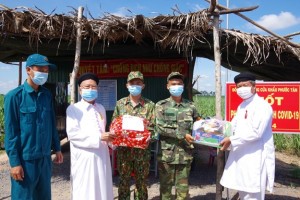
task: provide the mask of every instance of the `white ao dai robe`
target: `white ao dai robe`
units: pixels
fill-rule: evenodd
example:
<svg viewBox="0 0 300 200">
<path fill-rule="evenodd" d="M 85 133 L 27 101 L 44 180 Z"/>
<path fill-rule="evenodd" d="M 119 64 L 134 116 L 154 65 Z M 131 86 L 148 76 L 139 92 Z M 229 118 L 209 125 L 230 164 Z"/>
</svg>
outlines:
<svg viewBox="0 0 300 200">
<path fill-rule="evenodd" d="M 257 193 L 266 188 L 268 190 L 272 192 L 274 182 L 275 166 L 275 152 L 271 127 L 272 125 L 272 119 L 273 111 L 270 105 L 262 98 L 255 94 L 250 98 L 242 102 L 238 107 L 236 115 L 232 120 L 232 124 L 234 135 L 230 137 L 231 143 L 229 156 L 220 182 L 224 187 L 251 193 Z"/>
<path fill-rule="evenodd" d="M 105 132 L 106 118 L 106 113 L 104 107 L 100 104 L 96 104 L 92 105 L 82 100 L 81 101 L 69 106 L 67 110 L 67 134 L 70 142 L 71 160 L 71 174 L 72 200 L 113 200 L 112 177 L 110 158 L 107 143 L 101 140 L 101 133 Z"/>
</svg>

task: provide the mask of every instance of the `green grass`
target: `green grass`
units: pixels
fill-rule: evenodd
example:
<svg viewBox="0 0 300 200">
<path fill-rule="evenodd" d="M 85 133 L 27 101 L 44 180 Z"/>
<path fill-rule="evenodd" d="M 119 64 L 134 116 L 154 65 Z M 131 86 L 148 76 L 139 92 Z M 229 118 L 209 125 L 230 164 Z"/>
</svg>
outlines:
<svg viewBox="0 0 300 200">
<path fill-rule="evenodd" d="M 281 152 L 285 152 L 299 156 L 300 156 L 300 134 L 281 134 L 277 133 L 279 134 L 273 134 L 274 138 L 274 142 L 275 144 L 276 150 Z"/>
<path fill-rule="evenodd" d="M 4 129 L 4 95 L 2 94 L 0 94 L 0 131 Z"/>
<path fill-rule="evenodd" d="M 215 97 L 213 96 L 203 96 L 195 95 L 193 99 L 196 107 L 198 111 L 203 118 L 209 117 L 213 117 L 216 116 L 215 109 L 216 111 L 215 101 Z M 225 117 L 225 99 L 226 98 L 222 97 L 222 103 L 221 110 L 222 108 L 221 113 L 223 120 Z"/>
<path fill-rule="evenodd" d="M 2 149 L 2 145 L 4 142 L 4 95 L 2 94 L 0 94 L 0 150 Z"/>
</svg>

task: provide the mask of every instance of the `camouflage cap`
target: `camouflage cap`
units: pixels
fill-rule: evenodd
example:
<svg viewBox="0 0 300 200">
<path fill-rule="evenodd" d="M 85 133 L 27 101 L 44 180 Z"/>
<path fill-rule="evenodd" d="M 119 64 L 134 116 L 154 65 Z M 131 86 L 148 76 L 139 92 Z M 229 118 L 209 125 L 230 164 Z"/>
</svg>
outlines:
<svg viewBox="0 0 300 200">
<path fill-rule="evenodd" d="M 176 72 L 172 72 L 168 75 L 167 80 L 168 81 L 173 78 L 178 78 L 184 80 L 184 75 L 180 74 L 182 73 Z"/>
<path fill-rule="evenodd" d="M 128 82 L 134 79 L 142 79 L 140 80 L 144 81 L 143 74 L 139 71 L 133 71 L 128 74 L 127 82 Z"/>
</svg>

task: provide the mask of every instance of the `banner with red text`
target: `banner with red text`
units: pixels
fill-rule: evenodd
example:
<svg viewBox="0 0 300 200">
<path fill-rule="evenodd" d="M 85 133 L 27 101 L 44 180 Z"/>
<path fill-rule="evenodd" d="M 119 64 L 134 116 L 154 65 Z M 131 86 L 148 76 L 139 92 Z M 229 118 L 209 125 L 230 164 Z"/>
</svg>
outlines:
<svg viewBox="0 0 300 200">
<path fill-rule="evenodd" d="M 84 60 L 80 61 L 80 66 L 79 70 L 78 75 L 79 76 L 84 73 L 89 72 L 96 74 L 101 78 L 126 77 L 132 71 L 138 71 L 142 72 L 145 77 L 155 76 L 158 77 L 167 77 L 170 73 L 174 71 L 179 72 L 186 76 L 188 73 L 188 62 L 184 59 L 116 59 L 112 60 Z"/>
<path fill-rule="evenodd" d="M 300 119 L 299 115 L 300 111 L 300 82 L 256 82 L 256 90 L 259 96 L 263 97 L 273 108 L 273 121 L 272 126 L 273 132 L 278 133 L 300 133 Z M 230 121 L 235 114 L 238 106 L 243 100 L 237 95 L 236 90 L 236 85 L 233 83 L 227 83 L 226 86 L 226 120 Z"/>
</svg>

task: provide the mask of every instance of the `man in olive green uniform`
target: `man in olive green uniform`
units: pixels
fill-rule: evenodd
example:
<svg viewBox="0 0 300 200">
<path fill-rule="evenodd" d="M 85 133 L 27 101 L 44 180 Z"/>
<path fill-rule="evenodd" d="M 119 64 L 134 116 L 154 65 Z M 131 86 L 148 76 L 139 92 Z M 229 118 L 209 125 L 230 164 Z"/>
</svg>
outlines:
<svg viewBox="0 0 300 200">
<path fill-rule="evenodd" d="M 182 94 L 184 89 L 184 76 L 178 72 L 171 72 L 167 78 L 167 88 L 169 91 L 171 96 L 164 100 L 159 101 L 156 105 L 155 110 L 156 124 L 155 131 L 159 136 L 160 147 L 158 154 L 158 165 L 160 184 L 160 198 L 163 200 L 168 200 L 172 199 L 171 191 L 173 185 L 175 185 L 176 191 L 176 199 L 181 200 L 189 198 L 188 190 L 189 191 L 188 179 L 190 171 L 192 159 L 193 159 L 192 154 L 193 145 L 190 143 L 194 140 L 191 135 L 193 123 L 196 120 L 200 118 L 195 106 L 191 101 L 182 98 Z"/>
<path fill-rule="evenodd" d="M 119 200 L 130 200 L 130 193 L 131 173 L 134 172 L 135 176 L 136 185 L 135 198 L 137 200 L 147 200 L 148 198 L 147 185 L 146 181 L 149 173 L 150 161 L 150 147 L 146 149 L 135 148 L 125 147 L 117 147 L 117 158 L 119 177 L 119 181 L 118 194 Z M 152 134 L 155 121 L 154 120 L 154 112 L 155 104 L 150 100 L 146 98 L 142 97 L 141 93 L 145 86 L 144 81 L 143 74 L 138 71 L 134 71 L 129 73 L 126 86 L 129 92 L 129 96 L 123 98 L 118 101 L 113 114 L 112 120 L 117 117 L 123 115 L 128 115 L 137 116 L 149 120 L 150 124 L 148 129 Z"/>
</svg>

